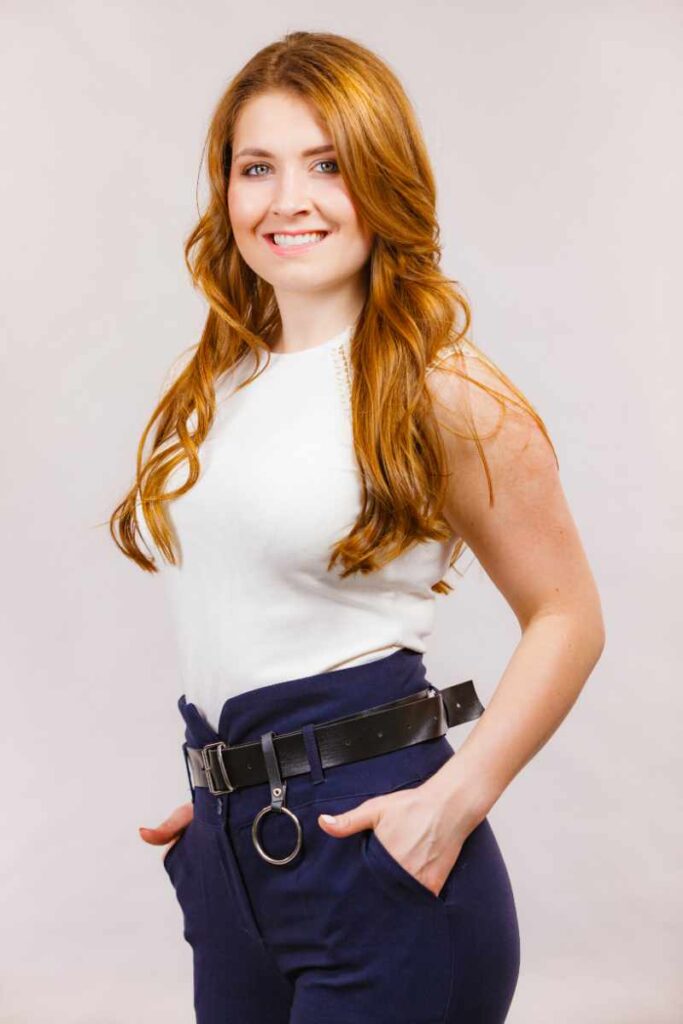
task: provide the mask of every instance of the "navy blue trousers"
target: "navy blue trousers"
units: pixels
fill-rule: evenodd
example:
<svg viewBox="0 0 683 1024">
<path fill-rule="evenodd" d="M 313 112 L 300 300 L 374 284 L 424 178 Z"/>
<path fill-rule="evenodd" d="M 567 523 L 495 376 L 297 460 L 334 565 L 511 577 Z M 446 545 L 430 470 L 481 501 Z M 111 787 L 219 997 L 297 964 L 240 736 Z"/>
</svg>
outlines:
<svg viewBox="0 0 683 1024">
<path fill-rule="evenodd" d="M 438 897 L 398 863 L 369 829 L 339 839 L 326 834 L 317 823 L 319 813 L 344 812 L 371 797 L 420 784 L 456 754 L 444 736 L 376 757 L 322 770 L 312 725 L 406 696 L 432 684 L 426 680 L 422 655 L 405 648 L 374 662 L 264 686 L 229 699 L 222 706 L 218 736 L 183 694 L 178 701 L 188 746 L 198 747 L 221 738 L 228 744 L 259 741 L 262 734 L 304 728 L 312 773 L 287 778 L 286 806 L 294 810 L 303 828 L 303 847 L 297 857 L 282 867 L 263 861 L 252 844 L 251 827 L 255 814 L 271 801 L 268 783 L 241 788 L 225 796 L 212 796 L 204 786 L 193 789 L 194 817 L 163 862 L 182 911 L 184 938 L 192 949 L 196 1024 L 351 1024 L 501 1024 L 507 1015 L 519 974 L 519 930 L 511 882 L 491 827 L 486 817 L 469 835 Z M 285 814 L 267 813 L 261 821 L 260 841 L 271 857 L 283 858 L 294 848 L 295 824 Z"/>
</svg>

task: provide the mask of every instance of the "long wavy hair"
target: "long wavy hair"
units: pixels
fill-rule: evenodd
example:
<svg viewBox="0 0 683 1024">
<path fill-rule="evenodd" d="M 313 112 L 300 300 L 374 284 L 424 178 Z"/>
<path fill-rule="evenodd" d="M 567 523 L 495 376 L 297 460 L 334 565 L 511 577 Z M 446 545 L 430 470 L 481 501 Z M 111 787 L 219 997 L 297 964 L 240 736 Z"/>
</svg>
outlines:
<svg viewBox="0 0 683 1024">
<path fill-rule="evenodd" d="M 418 542 L 450 540 L 453 531 L 442 517 L 448 478 L 445 453 L 427 384 L 427 373 L 444 352 L 457 352 L 466 341 L 519 401 L 469 377 L 460 361 L 444 364 L 503 403 L 510 401 L 529 412 L 553 447 L 541 418 L 522 394 L 469 337 L 471 309 L 457 282 L 441 273 L 435 180 L 417 117 L 397 77 L 373 52 L 352 40 L 333 33 L 294 31 L 256 53 L 230 83 L 214 110 L 205 142 L 210 190 L 206 209 L 184 244 L 185 261 L 195 286 L 204 294 L 210 307 L 200 340 L 185 366 L 169 384 L 149 419 L 138 446 L 135 484 L 113 512 L 108 525 L 117 546 L 147 572 L 159 570 L 138 545 L 140 510 L 158 550 L 170 564 L 177 564 L 175 536 L 165 510 L 166 503 L 189 491 L 200 475 L 199 450 L 213 423 L 216 405 L 214 381 L 251 350 L 259 367 L 282 326 L 272 286 L 255 274 L 242 258 L 232 234 L 226 197 L 235 124 L 242 106 L 255 96 L 275 89 L 293 92 L 313 105 L 334 139 L 339 169 L 359 216 L 375 234 L 366 268 L 366 297 L 351 338 L 351 404 L 354 444 L 361 482 L 361 506 L 350 532 L 332 546 L 327 570 L 341 562 L 341 576 L 373 572 Z M 188 479 L 173 491 L 163 489 L 172 470 L 186 462 Z M 484 463 L 492 503 L 491 477 L 474 423 L 470 435 Z M 458 537 L 448 567 L 454 567 L 466 544 Z M 453 588 L 441 579 L 431 589 L 446 594 Z M 152 450 L 144 457 L 147 438 L 154 427 Z M 249 386 L 255 372 L 239 386 Z"/>
</svg>

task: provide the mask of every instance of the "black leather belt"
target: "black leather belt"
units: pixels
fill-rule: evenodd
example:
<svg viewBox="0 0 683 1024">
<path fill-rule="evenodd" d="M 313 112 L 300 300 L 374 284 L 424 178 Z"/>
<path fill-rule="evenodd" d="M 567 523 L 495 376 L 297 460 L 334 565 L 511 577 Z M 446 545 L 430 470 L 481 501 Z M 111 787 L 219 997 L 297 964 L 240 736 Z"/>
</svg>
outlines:
<svg viewBox="0 0 683 1024">
<path fill-rule="evenodd" d="M 182 744 L 191 785 L 207 787 L 214 796 L 228 794 L 239 788 L 269 782 L 272 801 L 258 812 L 252 826 L 252 838 L 257 851 L 264 860 L 278 866 L 290 862 L 301 850 L 302 835 L 300 822 L 285 804 L 286 778 L 307 773 L 311 770 L 302 730 L 283 733 L 265 732 L 258 741 L 230 746 L 221 740 L 197 749 Z M 376 706 L 355 714 L 319 723 L 313 727 L 323 769 L 373 757 L 444 735 L 449 728 L 477 718 L 485 711 L 476 693 L 472 679 L 441 690 L 431 686 L 399 700 Z M 258 828 L 261 818 L 270 811 L 285 813 L 294 821 L 297 831 L 296 847 L 283 859 L 272 858 L 261 846 L 258 836 Z"/>
</svg>

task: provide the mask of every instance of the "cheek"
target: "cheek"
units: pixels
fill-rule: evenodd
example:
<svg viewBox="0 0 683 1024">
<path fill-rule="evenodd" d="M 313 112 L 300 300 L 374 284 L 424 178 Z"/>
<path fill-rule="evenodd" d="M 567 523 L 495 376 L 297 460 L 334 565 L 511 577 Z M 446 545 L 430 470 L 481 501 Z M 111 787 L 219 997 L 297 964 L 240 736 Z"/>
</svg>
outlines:
<svg viewBox="0 0 683 1024">
<path fill-rule="evenodd" d="M 263 202 L 254 192 L 245 190 L 236 185 L 228 190 L 228 209 L 230 220 L 234 230 L 253 228 L 263 215 Z"/>
<path fill-rule="evenodd" d="M 369 256 L 372 247 L 373 237 L 372 232 L 367 228 L 352 209 L 348 214 L 348 218 L 344 225 L 344 233 L 349 250 L 350 257 L 356 262 L 361 261 L 361 262 Z"/>
<path fill-rule="evenodd" d="M 330 208 L 330 214 L 344 230 L 348 239 L 353 238 L 354 249 L 359 250 L 363 249 L 369 251 L 372 243 L 372 235 L 370 231 L 363 223 L 348 193 L 344 190 L 340 190 L 334 197 L 334 208 Z"/>
<path fill-rule="evenodd" d="M 328 208 L 330 213 L 338 223 L 352 230 L 358 230 L 359 220 L 356 210 L 350 196 L 342 186 L 330 192 L 328 199 Z"/>
</svg>

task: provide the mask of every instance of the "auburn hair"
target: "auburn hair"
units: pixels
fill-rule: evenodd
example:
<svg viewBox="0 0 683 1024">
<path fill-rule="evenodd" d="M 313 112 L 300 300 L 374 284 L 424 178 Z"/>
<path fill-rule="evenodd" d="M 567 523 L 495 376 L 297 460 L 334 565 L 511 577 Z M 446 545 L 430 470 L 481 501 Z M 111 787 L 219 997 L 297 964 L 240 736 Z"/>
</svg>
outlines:
<svg viewBox="0 0 683 1024">
<path fill-rule="evenodd" d="M 279 334 L 281 323 L 272 285 L 257 276 L 242 258 L 232 234 L 226 197 L 235 127 L 239 111 L 251 98 L 273 90 L 287 90 L 311 103 L 333 137 L 339 169 L 358 215 L 375 235 L 365 269 L 366 297 L 351 337 L 351 403 L 354 445 L 361 481 L 361 508 L 350 532 L 331 547 L 328 571 L 339 561 L 342 575 L 374 572 L 418 542 L 449 540 L 453 532 L 442 516 L 448 477 L 446 457 L 427 384 L 429 368 L 439 364 L 485 390 L 500 403 L 513 402 L 532 416 L 552 446 L 544 424 L 527 399 L 467 335 L 471 325 L 470 306 L 458 283 L 440 270 L 440 231 L 436 216 L 435 179 L 417 117 L 396 75 L 377 55 L 354 40 L 333 33 L 293 31 L 257 52 L 232 80 L 213 111 L 205 143 L 209 188 L 206 208 L 184 244 L 185 262 L 195 285 L 211 307 L 191 358 L 165 389 L 144 430 L 138 446 L 135 483 L 108 520 L 110 531 L 119 549 L 146 571 L 157 572 L 156 563 L 138 546 L 140 511 L 158 550 L 170 564 L 177 564 L 175 536 L 165 511 L 166 503 L 189 491 L 200 474 L 199 450 L 211 427 L 216 405 L 214 382 L 251 349 L 259 366 L 262 353 L 268 366 L 270 344 Z M 457 355 L 469 344 L 510 391 L 505 395 L 469 376 Z M 186 462 L 188 479 L 173 491 L 163 489 L 172 470 Z M 470 435 L 485 465 L 491 504 L 494 491 L 475 424 Z M 449 564 L 454 567 L 466 544 L 458 537 Z M 453 588 L 441 579 L 431 589 L 446 594 Z M 144 457 L 147 438 L 154 429 L 151 451 Z M 239 386 L 248 386 L 257 374 L 253 374 Z"/>
</svg>

